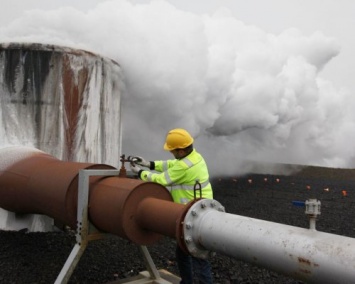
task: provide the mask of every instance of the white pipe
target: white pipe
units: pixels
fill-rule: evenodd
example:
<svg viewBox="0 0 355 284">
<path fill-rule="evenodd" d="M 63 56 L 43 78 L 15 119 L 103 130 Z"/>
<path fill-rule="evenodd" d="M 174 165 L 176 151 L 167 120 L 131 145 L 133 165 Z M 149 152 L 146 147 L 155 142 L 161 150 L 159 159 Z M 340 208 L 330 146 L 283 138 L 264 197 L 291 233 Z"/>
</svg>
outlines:
<svg viewBox="0 0 355 284">
<path fill-rule="evenodd" d="M 244 261 L 252 263 L 289 276 L 292 278 L 314 283 L 355 283 L 355 239 L 347 237 L 281 224 L 221 212 L 223 207 L 216 208 L 216 204 L 212 205 L 206 200 L 202 200 L 192 206 L 186 216 L 184 233 L 185 241 L 189 250 L 193 255 L 202 257 L 204 250 L 216 252 Z"/>
</svg>

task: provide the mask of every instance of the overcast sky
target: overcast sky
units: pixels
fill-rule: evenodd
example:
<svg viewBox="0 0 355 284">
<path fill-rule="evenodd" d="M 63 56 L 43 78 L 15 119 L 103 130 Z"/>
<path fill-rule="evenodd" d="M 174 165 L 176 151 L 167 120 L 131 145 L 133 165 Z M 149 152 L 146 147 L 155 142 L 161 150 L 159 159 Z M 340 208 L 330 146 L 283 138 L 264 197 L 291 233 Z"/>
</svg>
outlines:
<svg viewBox="0 0 355 284">
<path fill-rule="evenodd" d="M 0 0 L 0 41 L 30 41 L 87 49 L 109 57 L 120 63 L 125 74 L 129 96 L 125 98 L 124 121 L 125 129 L 123 147 L 125 154 L 143 155 L 149 159 L 156 159 L 161 152 L 166 131 L 174 127 L 187 128 L 196 139 L 196 143 L 212 166 L 214 172 L 234 173 L 244 166 L 237 162 L 246 159 L 284 163 L 309 164 L 339 167 L 355 167 L 355 149 L 348 141 L 355 141 L 355 83 L 352 78 L 355 73 L 355 38 L 352 28 L 355 24 L 355 0 L 202 0 L 198 1 L 184 0 L 157 1 L 139 0 L 130 1 L 66 0 L 57 1 L 39 0 Z"/>
</svg>

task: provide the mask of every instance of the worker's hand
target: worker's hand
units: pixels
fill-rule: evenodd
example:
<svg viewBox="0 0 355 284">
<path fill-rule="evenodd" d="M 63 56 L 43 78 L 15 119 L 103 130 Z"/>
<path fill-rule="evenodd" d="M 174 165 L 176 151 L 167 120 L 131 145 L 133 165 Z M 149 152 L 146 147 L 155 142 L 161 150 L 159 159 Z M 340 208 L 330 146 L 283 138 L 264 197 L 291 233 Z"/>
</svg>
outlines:
<svg viewBox="0 0 355 284">
<path fill-rule="evenodd" d="M 141 169 L 140 167 L 136 165 L 131 163 L 130 165 L 131 171 L 137 174 L 138 174 Z"/>
<path fill-rule="evenodd" d="M 150 165 L 150 162 L 145 160 L 143 157 L 138 156 L 134 157 L 138 159 L 135 161 L 135 163 L 144 167 L 148 167 L 149 169 Z"/>
</svg>

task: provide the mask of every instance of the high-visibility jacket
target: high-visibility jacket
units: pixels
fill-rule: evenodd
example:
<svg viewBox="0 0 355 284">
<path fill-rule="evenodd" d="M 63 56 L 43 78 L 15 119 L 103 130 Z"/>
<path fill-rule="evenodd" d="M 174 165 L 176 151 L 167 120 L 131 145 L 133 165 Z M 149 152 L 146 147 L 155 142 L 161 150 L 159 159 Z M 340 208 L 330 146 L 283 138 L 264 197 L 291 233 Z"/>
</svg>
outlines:
<svg viewBox="0 0 355 284">
<path fill-rule="evenodd" d="M 168 160 L 164 161 L 154 161 L 151 169 L 159 173 L 155 173 L 148 171 L 144 171 L 140 172 L 140 178 L 145 181 L 150 181 L 158 183 L 166 187 L 170 192 L 175 203 L 185 204 L 194 199 L 194 189 L 198 188 L 195 192 L 196 198 L 202 197 L 212 199 L 213 195 L 212 187 L 209 181 L 209 175 L 206 163 L 203 157 L 194 148 L 193 151 L 187 156 L 181 159 Z M 196 180 L 200 184 L 196 186 Z M 201 197 L 200 194 L 200 185 L 201 187 Z"/>
</svg>

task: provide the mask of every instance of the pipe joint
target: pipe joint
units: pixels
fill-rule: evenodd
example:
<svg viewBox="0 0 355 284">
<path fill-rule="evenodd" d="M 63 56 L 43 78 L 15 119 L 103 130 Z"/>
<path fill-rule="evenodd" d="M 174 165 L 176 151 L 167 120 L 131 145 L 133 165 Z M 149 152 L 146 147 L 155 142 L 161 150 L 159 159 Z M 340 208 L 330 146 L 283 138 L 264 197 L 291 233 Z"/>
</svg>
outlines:
<svg viewBox="0 0 355 284">
<path fill-rule="evenodd" d="M 199 229 L 201 222 L 208 220 L 208 213 L 214 211 L 225 212 L 225 208 L 217 201 L 212 199 L 202 199 L 195 202 L 189 209 L 186 214 L 183 225 L 183 233 L 184 237 L 185 245 L 189 253 L 195 257 L 206 259 L 214 253 L 207 250 L 200 244 L 199 239 L 200 234 Z"/>
</svg>

